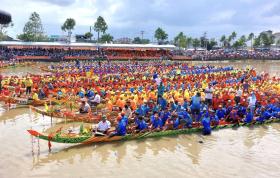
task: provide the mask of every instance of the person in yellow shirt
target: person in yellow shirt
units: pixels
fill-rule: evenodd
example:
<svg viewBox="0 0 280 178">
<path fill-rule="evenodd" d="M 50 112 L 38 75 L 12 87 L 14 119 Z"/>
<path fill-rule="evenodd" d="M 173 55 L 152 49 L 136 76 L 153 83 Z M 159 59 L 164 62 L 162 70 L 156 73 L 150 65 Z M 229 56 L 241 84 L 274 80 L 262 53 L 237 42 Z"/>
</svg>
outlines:
<svg viewBox="0 0 280 178">
<path fill-rule="evenodd" d="M 31 91 L 33 84 L 32 78 L 31 80 L 30 77 L 28 77 L 25 82 L 26 90 L 26 95 L 30 95 L 31 93 Z"/>
<path fill-rule="evenodd" d="M 38 95 L 36 92 L 34 92 L 32 98 L 32 99 L 36 101 L 39 100 Z"/>
</svg>

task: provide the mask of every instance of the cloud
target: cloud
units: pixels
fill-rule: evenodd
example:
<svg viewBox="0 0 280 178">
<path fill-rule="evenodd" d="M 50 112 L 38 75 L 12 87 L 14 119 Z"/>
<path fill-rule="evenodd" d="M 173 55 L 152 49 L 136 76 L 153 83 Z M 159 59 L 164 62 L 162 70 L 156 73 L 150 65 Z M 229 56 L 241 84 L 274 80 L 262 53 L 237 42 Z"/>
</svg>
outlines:
<svg viewBox="0 0 280 178">
<path fill-rule="evenodd" d="M 139 36 L 141 29 L 145 31 L 144 36 L 152 39 L 154 31 L 157 27 L 161 27 L 169 33 L 169 37 L 172 38 L 181 31 L 189 35 L 198 37 L 207 30 L 208 36 L 218 37 L 224 34 L 230 34 L 233 30 L 240 34 L 247 34 L 251 32 L 256 33 L 266 29 L 280 30 L 280 4 L 279 0 L 207 0 L 178 0 L 174 1 L 166 0 L 24 0 L 1 0 L 1 9 L 11 12 L 15 27 L 8 32 L 14 36 L 22 31 L 23 27 L 31 13 L 35 11 L 40 14 L 45 30 L 49 34 L 62 34 L 60 27 L 67 17 L 75 18 L 77 24 L 73 33 L 81 34 L 89 31 L 89 26 L 94 24 L 96 18 L 100 15 L 104 17 L 109 27 L 109 32 L 117 38 L 126 36 L 131 37 Z"/>
<path fill-rule="evenodd" d="M 51 4 L 62 6 L 68 6 L 74 3 L 75 3 L 76 0 L 33 0 L 36 1 L 40 1 L 45 2 Z"/>
</svg>

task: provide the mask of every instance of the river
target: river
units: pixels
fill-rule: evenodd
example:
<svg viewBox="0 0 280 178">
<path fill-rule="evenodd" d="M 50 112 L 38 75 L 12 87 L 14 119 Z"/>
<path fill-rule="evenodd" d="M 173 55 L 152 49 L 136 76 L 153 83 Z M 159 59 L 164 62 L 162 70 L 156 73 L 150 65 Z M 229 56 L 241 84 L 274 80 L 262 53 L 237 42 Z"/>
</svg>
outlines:
<svg viewBox="0 0 280 178">
<path fill-rule="evenodd" d="M 31 128 L 41 130 L 47 129 L 52 125 L 56 125 L 55 120 L 51 121 L 49 117 L 31 113 L 28 109 L 21 109 L 5 111 L 2 103 L 0 110 L 0 178 L 25 178 L 29 177 L 58 178 L 82 178 L 105 177 L 175 177 L 211 177 L 216 178 L 239 177 L 257 178 L 268 177 L 280 177 L 280 126 L 278 123 L 269 125 L 250 128 L 226 129 L 212 132 L 212 136 L 203 136 L 199 134 L 183 135 L 137 141 L 117 142 L 113 143 L 83 146 L 75 146 L 53 143 L 51 152 L 48 151 L 47 141 L 38 140 L 31 137 L 26 130 Z M 239 61 L 217 63 L 219 62 L 210 62 L 210 64 L 217 65 L 232 65 L 238 67 L 242 67 L 249 65 L 255 67 L 259 71 L 265 71 L 275 75 L 279 75 L 280 67 L 280 61 L 248 61 L 243 62 Z M 1 71 L 1 75 L 16 74 L 23 74 L 34 70 L 28 67 L 14 69 Z M 201 64 L 201 62 L 191 62 L 194 64 Z M 57 124 L 58 127 L 64 124 Z M 34 72 L 39 72 L 38 68 Z"/>
</svg>

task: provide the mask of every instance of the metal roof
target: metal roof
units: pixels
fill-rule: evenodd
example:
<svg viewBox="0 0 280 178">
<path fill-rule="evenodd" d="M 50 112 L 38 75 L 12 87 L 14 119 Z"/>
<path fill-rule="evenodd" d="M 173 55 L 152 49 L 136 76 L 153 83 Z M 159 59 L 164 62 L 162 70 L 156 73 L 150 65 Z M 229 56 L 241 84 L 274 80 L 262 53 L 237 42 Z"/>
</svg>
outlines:
<svg viewBox="0 0 280 178">
<path fill-rule="evenodd" d="M 11 41 L 0 41 L 0 45 L 3 46 L 58 46 L 63 47 L 61 46 L 69 47 L 73 46 L 74 47 L 100 47 L 123 48 L 159 48 L 172 49 L 176 47 L 173 45 L 164 45 L 146 44 L 105 44 L 87 43 L 74 43 L 56 42 L 29 42 Z"/>
</svg>

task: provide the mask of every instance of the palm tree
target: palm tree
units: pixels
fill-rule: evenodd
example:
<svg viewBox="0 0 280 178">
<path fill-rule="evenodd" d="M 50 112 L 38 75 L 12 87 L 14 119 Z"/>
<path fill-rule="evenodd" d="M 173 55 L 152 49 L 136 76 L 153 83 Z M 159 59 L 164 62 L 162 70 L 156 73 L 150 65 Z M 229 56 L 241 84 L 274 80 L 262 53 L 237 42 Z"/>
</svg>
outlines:
<svg viewBox="0 0 280 178">
<path fill-rule="evenodd" d="M 187 37 L 187 47 L 188 49 L 191 45 L 193 40 L 191 37 Z"/>
<path fill-rule="evenodd" d="M 253 45 L 254 33 L 250 33 L 248 37 L 248 41 L 251 41 L 251 51 L 253 47 Z"/>
<path fill-rule="evenodd" d="M 234 30 L 228 38 L 228 41 L 229 45 L 230 45 L 232 41 L 236 38 L 237 34 Z"/>
<path fill-rule="evenodd" d="M 224 35 L 223 34 L 221 38 L 220 39 L 221 44 L 222 42 L 223 47 L 225 47 L 226 40 L 226 36 Z"/>
</svg>

